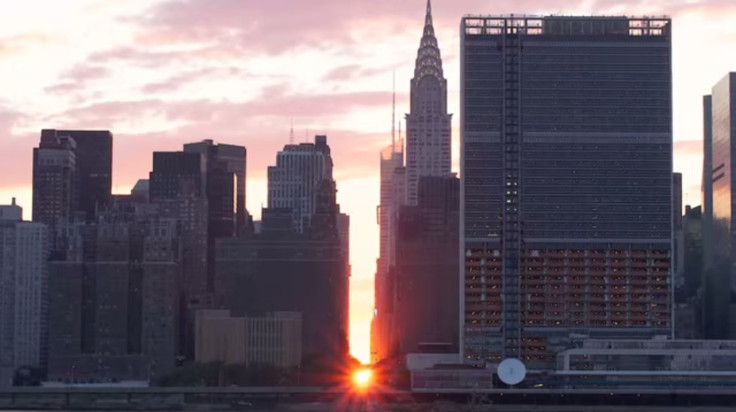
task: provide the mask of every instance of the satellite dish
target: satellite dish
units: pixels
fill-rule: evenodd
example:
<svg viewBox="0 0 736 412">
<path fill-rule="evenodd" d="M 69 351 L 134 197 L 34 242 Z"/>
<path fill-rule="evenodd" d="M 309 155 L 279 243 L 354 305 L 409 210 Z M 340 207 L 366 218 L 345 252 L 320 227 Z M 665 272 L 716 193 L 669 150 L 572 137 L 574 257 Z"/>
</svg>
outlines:
<svg viewBox="0 0 736 412">
<path fill-rule="evenodd" d="M 518 384 L 524 380 L 527 372 L 525 365 L 519 360 L 515 358 L 507 358 L 500 363 L 497 368 L 497 373 L 500 380 L 504 383 L 511 386 Z"/>
</svg>

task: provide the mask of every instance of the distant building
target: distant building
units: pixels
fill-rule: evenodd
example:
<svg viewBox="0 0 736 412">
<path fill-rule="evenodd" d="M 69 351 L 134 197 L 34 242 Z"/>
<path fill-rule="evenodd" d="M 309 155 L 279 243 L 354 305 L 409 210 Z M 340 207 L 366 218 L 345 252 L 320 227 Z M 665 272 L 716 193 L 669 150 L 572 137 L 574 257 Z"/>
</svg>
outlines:
<svg viewBox="0 0 736 412">
<path fill-rule="evenodd" d="M 33 149 L 33 200 L 32 221 L 47 224 L 53 236 L 59 226 L 68 223 L 79 204 L 78 191 L 79 186 L 77 164 L 76 148 L 77 144 L 75 140 L 69 136 L 60 136 L 52 131 L 44 131 L 38 148 Z"/>
<path fill-rule="evenodd" d="M 207 201 L 207 289 L 210 294 L 215 294 L 215 239 L 235 236 L 238 230 L 243 230 L 245 223 L 245 189 L 246 151 L 245 147 L 225 144 L 214 144 L 212 140 L 205 140 L 198 143 L 184 144 L 184 153 L 200 153 L 205 166 L 204 171 L 204 195 Z"/>
<path fill-rule="evenodd" d="M 698 206 L 694 208 L 688 205 L 685 209 L 685 214 L 683 219 L 684 245 L 684 283 L 685 299 L 695 297 L 700 289 L 703 270 L 703 238 L 702 215 L 702 207 Z"/>
<path fill-rule="evenodd" d="M 11 385 L 14 374 L 21 367 L 36 369 L 43 373 L 46 367 L 47 339 L 47 325 L 48 260 L 50 249 L 50 241 L 47 226 L 41 223 L 25 222 L 21 220 L 22 211 L 13 198 L 12 205 L 0 205 L 0 387 Z"/>
<path fill-rule="evenodd" d="M 150 181 L 147 179 L 139 179 L 131 190 L 131 196 L 137 200 L 135 201 L 142 202 L 149 202 L 150 198 L 149 192 L 150 188 Z"/>
<path fill-rule="evenodd" d="M 197 312 L 196 341 L 197 350 L 196 361 L 202 363 L 217 361 L 227 364 L 268 365 L 283 368 L 290 368 L 301 364 L 302 337 L 301 312 L 280 312 L 270 313 L 263 317 L 231 317 L 228 310 L 206 310 Z"/>
<path fill-rule="evenodd" d="M 310 236 L 297 234 L 292 226 L 292 215 L 290 209 L 263 209 L 262 233 L 240 238 L 218 239 L 216 265 L 218 282 L 225 294 L 224 298 L 225 306 L 235 317 L 262 317 L 271 312 L 302 312 L 303 353 L 304 359 L 316 355 L 342 358 L 348 354 L 348 274 L 342 242 L 335 232 L 334 236 L 324 237 L 325 231 L 316 231 Z"/>
<path fill-rule="evenodd" d="M 65 257 L 51 262 L 49 307 L 50 317 L 49 340 L 54 343 L 49 350 L 49 380 L 75 382 L 137 380 L 149 380 L 170 372 L 175 365 L 179 335 L 179 290 L 181 259 L 179 227 L 176 219 L 162 217 L 147 205 L 132 205 L 134 212 L 132 217 L 125 208 L 130 205 L 115 204 L 110 208 L 101 212 L 97 223 L 91 224 L 80 223 L 69 230 L 70 246 Z"/>
<path fill-rule="evenodd" d="M 109 131 L 79 130 L 65 130 L 43 129 L 41 136 L 41 141 L 38 148 L 34 149 L 34 193 L 33 220 L 49 224 L 52 229 L 60 222 L 68 220 L 74 212 L 80 211 L 85 221 L 94 221 L 96 209 L 108 204 L 111 197 L 112 173 L 112 135 Z"/>
<path fill-rule="evenodd" d="M 685 281 L 685 262 L 684 241 L 682 203 L 682 173 L 673 173 L 673 200 L 672 204 L 673 216 L 673 263 L 674 285 L 676 289 L 683 289 Z"/>
<path fill-rule="evenodd" d="M 392 344 L 392 352 L 402 356 L 420 350 L 420 345 L 428 343 L 443 344 L 449 347 L 451 352 L 457 353 L 459 341 L 459 266 L 459 180 L 453 176 L 441 177 L 426 176 L 419 179 L 418 205 L 401 207 L 397 230 L 397 261 L 395 267 L 394 321 L 391 335 L 395 340 Z"/>
<path fill-rule="evenodd" d="M 519 358 L 531 369 L 549 369 L 554 366 L 556 353 L 570 345 L 572 333 L 584 333 L 601 339 L 640 338 L 673 334 L 672 247 L 672 46 L 671 22 L 669 18 L 577 16 L 467 16 L 461 22 L 461 225 L 463 262 L 461 276 L 462 358 L 472 364 L 498 363 L 505 358 Z"/>
<path fill-rule="evenodd" d="M 451 173 L 451 116 L 447 111 L 447 82 L 443 75 L 442 60 L 433 25 L 431 5 L 428 0 L 423 32 L 415 64 L 414 76 L 411 81 L 410 104 L 410 111 L 406 116 L 407 137 L 406 144 L 407 194 L 408 205 L 416 205 L 418 201 L 418 188 L 419 178 L 423 176 L 445 176 Z"/>
<path fill-rule="evenodd" d="M 207 195 L 210 206 L 210 226 L 216 228 L 217 238 L 230 232 L 230 226 L 240 230 L 247 224 L 246 195 L 246 158 L 247 152 L 244 146 L 233 145 L 220 143 L 216 144 L 210 139 L 196 143 L 184 144 L 183 152 L 197 152 L 202 154 L 206 157 L 207 165 Z M 223 222 L 222 225 L 212 225 L 218 220 Z M 234 219 L 232 226 L 227 223 Z"/>
<path fill-rule="evenodd" d="M 704 98 L 704 134 L 703 216 L 704 267 L 703 282 L 703 319 L 706 339 L 724 339 L 736 336 L 736 330 L 730 330 L 729 310 L 736 288 L 736 256 L 731 246 L 736 239 L 736 234 L 732 233 L 732 219 L 736 214 L 734 210 L 732 183 L 736 178 L 736 169 L 732 162 L 732 155 L 736 150 L 736 130 L 733 126 L 736 115 L 736 73 L 729 73 L 713 87 L 712 94 Z"/>
<path fill-rule="evenodd" d="M 57 130 L 56 134 L 60 136 L 70 136 L 76 143 L 76 153 L 77 176 L 80 190 L 78 191 L 79 201 L 78 207 L 80 211 L 84 212 L 85 220 L 89 222 L 94 221 L 96 212 L 99 208 L 109 205 L 111 197 L 112 179 L 113 137 L 110 131 L 104 130 Z"/>
<path fill-rule="evenodd" d="M 199 363 L 220 362 L 227 364 L 245 364 L 245 318 L 232 317 L 229 310 L 198 310 L 195 315 L 195 361 Z"/>
<path fill-rule="evenodd" d="M 306 233 L 316 208 L 317 189 L 323 180 L 333 180 L 332 172 L 333 164 L 326 136 L 315 136 L 315 143 L 288 144 L 277 154 L 276 165 L 268 167 L 268 208 L 289 208 L 292 213 L 292 223 L 297 233 Z"/>
<path fill-rule="evenodd" d="M 202 197 L 205 193 L 206 169 L 206 161 L 200 152 L 153 152 L 153 169 L 150 173 L 149 184 L 149 194 L 151 202 L 166 199 L 174 199 L 182 197 Z"/>
</svg>

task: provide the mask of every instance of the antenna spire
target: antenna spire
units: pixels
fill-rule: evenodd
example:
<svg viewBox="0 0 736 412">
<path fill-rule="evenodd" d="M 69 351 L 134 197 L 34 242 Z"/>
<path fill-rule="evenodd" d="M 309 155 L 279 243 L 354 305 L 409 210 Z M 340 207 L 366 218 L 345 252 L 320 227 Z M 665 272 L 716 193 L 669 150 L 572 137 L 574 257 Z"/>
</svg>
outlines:
<svg viewBox="0 0 736 412">
<path fill-rule="evenodd" d="M 293 116 L 291 119 L 290 135 L 289 144 L 294 144 L 294 131 Z"/>
<path fill-rule="evenodd" d="M 425 26 L 432 26 L 433 24 L 432 19 L 432 15 L 431 0 L 427 0 L 427 7 L 425 21 Z"/>
<path fill-rule="evenodd" d="M 396 121 L 395 117 L 396 111 L 396 99 L 395 76 L 395 71 L 394 69 L 393 76 L 393 83 L 392 106 L 392 135 L 391 133 L 392 141 L 392 151 L 394 151 L 395 141 L 395 129 Z"/>
</svg>

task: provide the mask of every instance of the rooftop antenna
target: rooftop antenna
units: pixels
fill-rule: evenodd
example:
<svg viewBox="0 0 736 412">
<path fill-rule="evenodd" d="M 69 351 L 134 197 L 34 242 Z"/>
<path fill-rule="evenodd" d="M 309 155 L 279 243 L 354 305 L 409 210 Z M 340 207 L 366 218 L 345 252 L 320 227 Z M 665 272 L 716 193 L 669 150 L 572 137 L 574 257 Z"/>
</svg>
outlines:
<svg viewBox="0 0 736 412">
<path fill-rule="evenodd" d="M 391 135 L 392 139 L 392 151 L 395 151 L 394 146 L 395 148 L 395 138 L 396 126 L 395 128 L 396 122 L 395 114 L 396 110 L 396 102 L 395 75 L 395 71 L 394 69 L 393 76 L 393 81 L 392 108 L 392 131 Z"/>
<path fill-rule="evenodd" d="M 293 120 L 293 116 L 291 119 L 290 135 L 289 144 L 293 145 L 294 143 L 294 131 Z"/>
</svg>

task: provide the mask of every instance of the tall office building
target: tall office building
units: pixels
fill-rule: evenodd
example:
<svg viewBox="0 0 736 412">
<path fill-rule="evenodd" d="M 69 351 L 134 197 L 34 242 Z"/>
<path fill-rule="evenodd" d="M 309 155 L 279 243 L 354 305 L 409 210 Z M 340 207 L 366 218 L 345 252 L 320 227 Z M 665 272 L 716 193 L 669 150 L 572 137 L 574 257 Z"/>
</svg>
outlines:
<svg viewBox="0 0 736 412">
<path fill-rule="evenodd" d="M 22 221 L 22 211 L 13 198 L 12 205 L 0 205 L 0 387 L 12 385 L 13 376 L 19 368 L 26 367 L 43 371 L 46 366 L 47 336 L 47 290 L 49 246 L 48 230 L 46 224 Z"/>
<path fill-rule="evenodd" d="M 447 113 L 447 82 L 443 75 L 442 63 L 440 51 L 434 30 L 430 0 L 428 0 L 423 33 L 415 65 L 414 77 L 411 81 L 410 112 L 406 116 L 407 135 L 406 154 L 408 201 L 409 205 L 416 205 L 418 200 L 418 181 L 421 176 L 438 176 L 449 175 L 451 171 L 451 115 Z"/>
<path fill-rule="evenodd" d="M 112 173 L 112 135 L 109 131 L 81 130 L 66 130 L 44 129 L 41 135 L 41 142 L 38 149 L 34 149 L 34 222 L 38 214 L 38 219 L 46 219 L 44 210 L 48 208 L 48 198 L 54 196 L 54 192 L 65 190 L 67 186 L 72 186 L 71 212 L 83 212 L 85 221 L 94 221 L 96 208 L 109 204 L 111 197 Z M 74 174 L 71 184 L 67 183 L 68 177 L 60 178 L 63 186 L 48 194 L 49 189 L 44 187 L 44 182 L 49 180 L 48 172 L 56 166 L 56 170 L 73 166 Z M 66 207 L 67 201 L 60 202 L 58 208 Z M 69 151 L 73 152 L 73 161 L 69 157 Z M 40 203 L 36 207 L 36 197 Z"/>
<path fill-rule="evenodd" d="M 418 205 L 401 207 L 397 224 L 397 253 L 400 257 L 395 264 L 394 321 L 392 325 L 394 341 L 389 346 L 401 356 L 418 351 L 426 344 L 441 345 L 457 353 L 458 348 L 459 290 L 459 179 L 453 176 L 425 176 L 419 179 Z"/>
<path fill-rule="evenodd" d="M 149 176 L 149 196 L 151 201 L 156 201 L 164 199 L 174 199 L 184 197 L 203 197 L 205 193 L 206 175 L 206 159 L 201 153 L 195 152 L 153 152 L 153 169 Z"/>
<path fill-rule="evenodd" d="M 692 208 L 688 205 L 685 210 L 685 214 L 683 218 L 684 246 L 684 272 L 685 276 L 684 295 L 687 300 L 696 297 L 701 286 L 703 267 L 703 234 L 702 205 Z"/>
<path fill-rule="evenodd" d="M 643 338 L 672 334 L 672 86 L 671 24 L 668 18 L 487 16 L 463 18 L 461 28 L 461 205 L 461 235 L 464 260 L 461 270 L 461 354 L 467 363 L 497 362 L 505 358 L 520 358 L 532 369 L 553 367 L 555 353 L 570 344 L 572 333 L 603 338 Z"/>
<path fill-rule="evenodd" d="M 684 242 L 682 202 L 682 173 L 673 173 L 673 190 L 672 203 L 673 225 L 673 270 L 674 286 L 676 290 L 684 287 Z"/>
<path fill-rule="evenodd" d="M 324 180 L 333 180 L 332 174 L 333 164 L 329 147 L 327 143 L 327 137 L 318 135 L 313 143 L 290 144 L 277 154 L 276 165 L 268 167 L 268 208 L 291 208 L 293 225 L 297 233 L 306 233 L 316 209 L 316 203 L 317 189 Z"/>
<path fill-rule="evenodd" d="M 76 159 L 79 188 L 79 202 L 78 207 L 80 211 L 84 212 L 85 219 L 89 222 L 94 221 L 96 210 L 109 204 L 111 200 L 112 178 L 113 137 L 110 131 L 102 130 L 57 130 L 56 134 L 62 136 L 68 136 L 74 139 L 76 143 Z"/>
<path fill-rule="evenodd" d="M 210 293 L 215 293 L 215 239 L 235 236 L 238 230 L 242 230 L 246 221 L 245 214 L 245 191 L 246 151 L 244 147 L 231 145 L 219 144 L 215 145 L 212 140 L 205 140 L 198 143 L 185 144 L 183 148 L 184 153 L 201 153 L 204 164 L 204 194 L 207 200 L 207 213 L 208 217 L 207 228 L 207 288 Z"/>
<path fill-rule="evenodd" d="M 380 202 L 377 213 L 379 228 L 379 254 L 374 283 L 374 315 L 371 336 L 371 353 L 374 361 L 387 358 L 389 345 L 388 340 L 390 323 L 388 286 L 390 269 L 396 260 L 396 230 L 399 208 L 406 204 L 405 193 L 398 193 L 395 189 L 397 179 L 401 179 L 402 187 L 405 182 L 405 174 L 396 171 L 404 169 L 403 162 L 403 142 L 400 138 L 397 142 L 392 137 L 392 144 L 383 149 L 380 155 Z"/>
<path fill-rule="evenodd" d="M 69 222 L 79 203 L 78 198 L 78 189 L 76 147 L 76 141 L 68 136 L 60 136 L 49 131 L 44 131 L 38 148 L 33 149 L 33 188 L 32 221 L 47 224 L 53 233 L 61 226 Z"/>
<path fill-rule="evenodd" d="M 732 161 L 733 153 L 736 153 L 736 88 L 736 73 L 731 72 L 713 87 L 712 94 L 704 99 L 704 126 L 703 224 L 704 259 L 703 288 L 703 317 L 705 337 L 715 339 L 733 338 L 736 334 L 729 318 L 736 318 L 736 313 L 732 314 L 730 308 L 736 288 L 736 271 L 734 267 L 736 256 L 731 246 L 736 238 L 732 231 L 732 220 L 736 213 L 734 209 L 732 183 L 736 178 L 736 169 Z"/>
<path fill-rule="evenodd" d="M 222 227 L 216 231 L 225 234 L 231 225 L 239 230 L 247 224 L 246 195 L 246 148 L 242 146 L 223 144 L 216 144 L 211 140 L 204 140 L 198 143 L 184 144 L 183 152 L 198 152 L 206 157 L 206 163 L 207 178 L 206 185 L 208 201 L 210 208 L 210 227 Z M 233 224 L 228 223 L 234 219 Z"/>
</svg>

